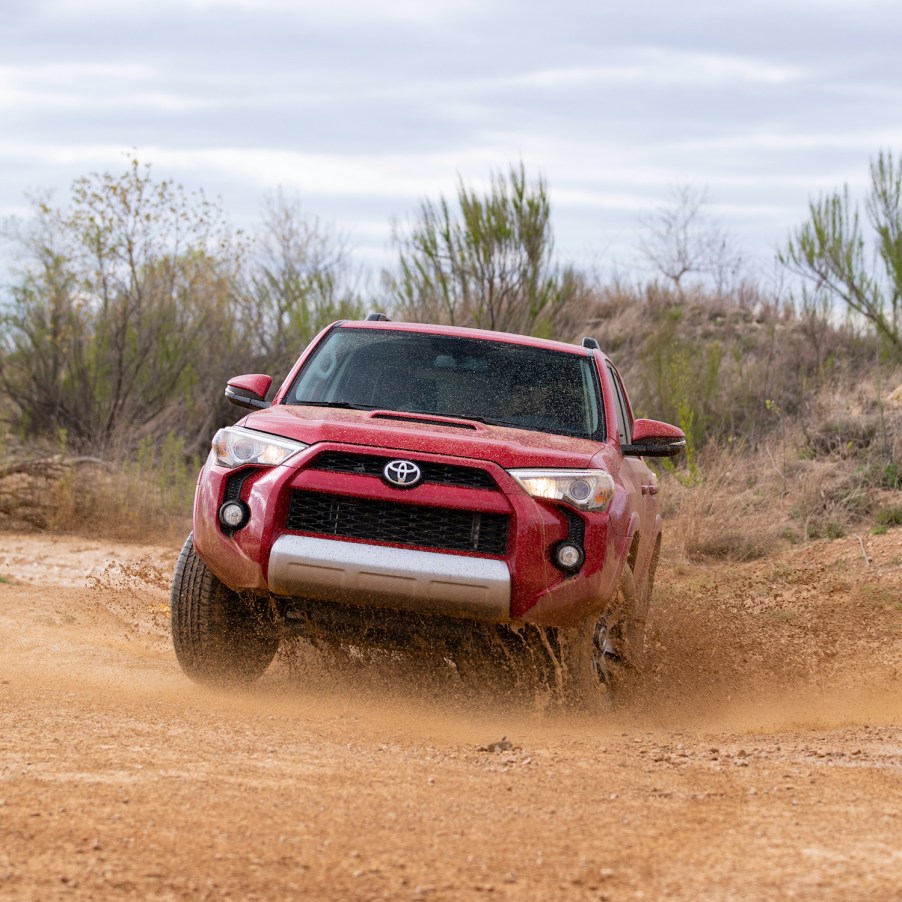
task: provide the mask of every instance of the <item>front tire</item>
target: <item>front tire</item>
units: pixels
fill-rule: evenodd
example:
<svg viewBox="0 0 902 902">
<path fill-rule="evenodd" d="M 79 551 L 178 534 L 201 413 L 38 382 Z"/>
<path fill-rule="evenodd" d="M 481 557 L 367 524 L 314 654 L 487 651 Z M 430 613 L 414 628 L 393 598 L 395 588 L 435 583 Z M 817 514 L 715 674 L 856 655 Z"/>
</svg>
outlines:
<svg viewBox="0 0 902 902">
<path fill-rule="evenodd" d="M 617 596 L 611 605 L 598 617 L 592 617 L 573 629 L 560 631 L 559 638 L 564 666 L 566 685 L 566 695 L 573 703 L 582 704 L 593 701 L 605 689 L 615 697 L 623 691 L 633 675 L 641 668 L 644 659 L 647 604 L 638 596 L 632 569 L 625 563 L 618 587 Z"/>
<path fill-rule="evenodd" d="M 173 642 L 177 659 L 185 674 L 197 682 L 210 685 L 231 686 L 247 684 L 259 678 L 271 662 L 280 643 L 277 626 L 267 600 L 234 592 L 222 583 L 207 567 L 195 552 L 193 535 L 189 535 L 181 551 L 173 576 L 170 610 Z"/>
</svg>

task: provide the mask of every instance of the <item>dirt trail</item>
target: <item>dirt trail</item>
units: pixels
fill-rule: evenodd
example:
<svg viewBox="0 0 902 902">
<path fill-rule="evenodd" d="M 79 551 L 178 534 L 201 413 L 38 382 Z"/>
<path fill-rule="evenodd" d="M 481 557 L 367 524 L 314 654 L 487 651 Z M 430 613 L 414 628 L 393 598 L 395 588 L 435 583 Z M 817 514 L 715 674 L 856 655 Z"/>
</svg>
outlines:
<svg viewBox="0 0 902 902">
<path fill-rule="evenodd" d="M 336 674 L 304 649 L 281 656 L 254 690 L 237 695 L 200 689 L 180 674 L 169 643 L 166 586 L 178 549 L 125 546 L 82 540 L 0 535 L 0 899 L 100 898 L 681 899 L 902 899 L 902 529 L 885 535 L 813 545 L 755 564 L 708 567 L 665 564 L 652 609 L 650 664 L 628 702 L 599 716 L 562 716 L 528 700 L 515 707 L 493 702 L 490 689 L 474 698 L 453 684 L 417 686 L 400 666 L 363 664 Z"/>
</svg>

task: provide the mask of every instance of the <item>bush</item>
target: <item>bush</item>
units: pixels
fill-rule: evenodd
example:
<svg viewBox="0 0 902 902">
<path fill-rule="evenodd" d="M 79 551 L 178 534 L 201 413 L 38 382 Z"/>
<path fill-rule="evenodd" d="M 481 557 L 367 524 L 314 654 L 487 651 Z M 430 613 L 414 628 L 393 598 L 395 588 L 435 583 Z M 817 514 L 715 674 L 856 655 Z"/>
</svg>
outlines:
<svg viewBox="0 0 902 902">
<path fill-rule="evenodd" d="M 214 374 L 221 385 L 225 380 L 223 367 L 234 347 L 235 334 L 229 302 L 234 260 L 227 229 L 218 208 L 166 181 L 155 182 L 135 159 L 123 175 L 95 174 L 75 181 L 69 205 L 58 209 L 36 201 L 33 219 L 14 233 L 21 268 L 11 288 L 10 304 L 2 317 L 3 337 L 0 347 L 0 383 L 13 407 L 18 428 L 27 436 L 46 439 L 65 431 L 69 446 L 83 453 L 118 454 L 138 441 L 174 430 L 187 437 L 195 430 L 210 431 L 216 409 L 197 385 Z"/>
<path fill-rule="evenodd" d="M 460 182 L 455 211 L 443 197 L 436 203 L 424 201 L 415 220 L 406 228 L 396 227 L 394 239 L 398 252 L 397 272 L 384 275 L 392 306 L 406 319 L 553 337 L 566 333 L 583 318 L 589 291 L 585 279 L 572 268 L 559 268 L 554 262 L 549 198 L 544 180 L 528 183 L 524 166 L 512 167 L 507 175 L 492 176 L 490 192 L 481 194 Z"/>
<path fill-rule="evenodd" d="M 894 506 L 878 511 L 875 517 L 875 521 L 877 525 L 887 527 L 902 525 L 902 507 Z"/>
</svg>

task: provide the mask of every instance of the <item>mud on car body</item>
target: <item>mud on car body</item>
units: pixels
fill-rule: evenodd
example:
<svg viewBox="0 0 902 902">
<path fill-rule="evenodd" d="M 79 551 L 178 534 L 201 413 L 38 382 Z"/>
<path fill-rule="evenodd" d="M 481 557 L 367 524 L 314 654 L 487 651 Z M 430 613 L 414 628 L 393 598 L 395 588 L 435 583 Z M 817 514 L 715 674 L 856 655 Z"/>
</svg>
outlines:
<svg viewBox="0 0 902 902">
<path fill-rule="evenodd" d="M 254 680 L 269 666 L 282 636 L 298 633 L 319 644 L 403 647 L 414 642 L 440 644 L 448 660 L 475 641 L 503 645 L 509 654 L 537 639 L 552 657 L 571 647 L 570 670 L 591 682 L 609 680 L 612 668 L 638 662 L 662 532 L 655 476 L 642 457 L 678 454 L 685 440 L 679 428 L 634 416 L 619 374 L 592 338 L 580 346 L 482 330 L 391 322 L 379 313 L 362 321 L 335 323 L 316 336 L 269 403 L 270 376 L 255 374 L 230 379 L 225 395 L 251 413 L 216 435 L 197 485 L 193 528 L 179 559 L 172 586 L 172 630 L 177 657 L 186 674 L 200 681 L 231 683 Z"/>
</svg>

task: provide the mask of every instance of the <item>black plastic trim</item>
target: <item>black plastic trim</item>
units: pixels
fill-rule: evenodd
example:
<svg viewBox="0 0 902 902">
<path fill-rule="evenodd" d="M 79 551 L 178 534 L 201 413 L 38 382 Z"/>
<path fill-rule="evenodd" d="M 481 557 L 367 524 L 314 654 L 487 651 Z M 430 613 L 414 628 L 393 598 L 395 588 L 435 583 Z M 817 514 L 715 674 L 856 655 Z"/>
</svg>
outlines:
<svg viewBox="0 0 902 902">
<path fill-rule="evenodd" d="M 509 518 L 505 514 L 433 507 L 294 489 L 291 496 L 286 525 L 289 530 L 315 535 L 360 539 L 429 549 L 463 551 L 499 556 L 506 554 Z"/>
<path fill-rule="evenodd" d="M 232 403 L 240 407 L 255 410 L 267 409 L 271 406 L 270 402 L 247 394 L 235 389 L 231 386 L 227 386 L 224 393 L 226 398 Z"/>
</svg>

